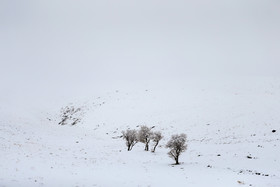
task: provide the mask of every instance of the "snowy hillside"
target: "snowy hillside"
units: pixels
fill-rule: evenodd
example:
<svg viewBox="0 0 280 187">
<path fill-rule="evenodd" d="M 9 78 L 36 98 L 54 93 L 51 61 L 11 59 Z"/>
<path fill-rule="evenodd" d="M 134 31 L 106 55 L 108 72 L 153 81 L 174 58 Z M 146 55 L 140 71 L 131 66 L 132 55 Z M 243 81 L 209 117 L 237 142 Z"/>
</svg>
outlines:
<svg viewBox="0 0 280 187">
<path fill-rule="evenodd" d="M 0 187 L 92 187 L 137 187 L 174 187 L 280 187 L 280 20 L 280 0 L 103 0 L 0 0 Z M 163 136 L 155 152 L 144 151 L 144 144 L 138 142 L 129 152 L 122 131 L 135 132 L 143 126 L 161 132 Z M 182 134 L 181 141 L 187 134 L 187 150 L 180 155 L 178 164 L 168 156 L 169 150 L 166 146 L 174 134 Z"/>
<path fill-rule="evenodd" d="M 179 85 L 170 85 L 138 87 L 131 90 L 127 87 L 94 94 L 86 99 L 73 98 L 72 104 L 50 103 L 35 107 L 3 104 L 1 108 L 0 135 L 1 140 L 0 186 L 137 186 L 213 186 L 217 187 L 230 186 L 252 186 L 265 187 L 280 186 L 280 128 L 280 83 L 278 79 L 257 77 L 244 79 L 214 80 L 200 82 L 194 79 Z M 139 125 L 155 126 L 154 130 L 159 130 L 163 133 L 164 137 L 155 153 L 144 152 L 144 144 L 138 142 L 131 152 L 127 152 L 124 139 L 119 138 L 122 130 L 130 129 L 139 129 Z M 180 158 L 181 165 L 173 165 L 174 161 L 168 157 L 165 145 L 172 135 L 178 133 L 187 133 L 188 149 Z M 80 117 L 82 121 L 74 125 L 58 125 L 61 119 L 60 112 L 61 107 L 70 106 L 81 107 Z"/>
</svg>

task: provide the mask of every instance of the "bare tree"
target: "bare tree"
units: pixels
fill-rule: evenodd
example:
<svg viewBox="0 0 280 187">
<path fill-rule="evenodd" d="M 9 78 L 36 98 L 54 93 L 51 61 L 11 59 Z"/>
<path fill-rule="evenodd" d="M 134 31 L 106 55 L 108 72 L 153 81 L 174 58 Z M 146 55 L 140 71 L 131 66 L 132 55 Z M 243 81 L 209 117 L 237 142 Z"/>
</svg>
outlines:
<svg viewBox="0 0 280 187">
<path fill-rule="evenodd" d="M 145 144 L 145 149 L 143 150 L 148 151 L 149 151 L 149 143 L 152 138 L 153 134 L 151 130 L 152 129 L 146 126 L 141 126 L 141 127 L 138 133 L 138 140 L 143 143 Z"/>
<path fill-rule="evenodd" d="M 179 135 L 177 134 L 172 136 L 170 140 L 168 142 L 166 146 L 166 148 L 168 148 L 171 150 L 168 153 L 169 156 L 174 159 L 176 163 L 174 164 L 178 165 L 179 163 L 179 156 L 180 156 L 182 152 L 184 152 L 187 148 L 186 142 L 187 138 L 186 134 L 183 134 L 183 133 Z"/>
<path fill-rule="evenodd" d="M 155 152 L 156 147 L 158 146 L 159 142 L 163 137 L 161 132 L 159 131 L 155 132 L 154 131 L 152 138 L 153 142 L 155 143 L 153 148 L 152 151 L 153 152 Z"/>
<path fill-rule="evenodd" d="M 122 131 L 123 139 L 125 139 L 128 150 L 129 151 L 131 151 L 134 145 L 138 142 L 137 135 L 137 131 L 135 130 L 125 130 L 127 131 Z"/>
</svg>

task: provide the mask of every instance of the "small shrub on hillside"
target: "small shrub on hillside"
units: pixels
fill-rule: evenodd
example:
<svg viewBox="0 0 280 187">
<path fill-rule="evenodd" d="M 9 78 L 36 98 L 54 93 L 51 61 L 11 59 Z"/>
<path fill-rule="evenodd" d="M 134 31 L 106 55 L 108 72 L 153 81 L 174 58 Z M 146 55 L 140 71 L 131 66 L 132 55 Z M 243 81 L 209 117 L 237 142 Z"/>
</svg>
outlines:
<svg viewBox="0 0 280 187">
<path fill-rule="evenodd" d="M 79 107 L 77 108 L 73 106 L 67 106 L 61 109 L 61 122 L 60 120 L 59 125 L 65 125 L 69 124 L 71 125 L 75 125 L 81 121 L 81 108 Z"/>
</svg>

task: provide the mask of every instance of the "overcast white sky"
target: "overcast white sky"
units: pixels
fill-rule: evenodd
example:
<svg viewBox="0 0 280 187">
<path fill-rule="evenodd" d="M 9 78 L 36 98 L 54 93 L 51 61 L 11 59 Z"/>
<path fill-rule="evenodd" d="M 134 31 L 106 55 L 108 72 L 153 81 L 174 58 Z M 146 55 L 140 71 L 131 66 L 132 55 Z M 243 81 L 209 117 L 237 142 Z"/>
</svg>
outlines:
<svg viewBox="0 0 280 187">
<path fill-rule="evenodd" d="M 23 0 L 0 0 L 0 61 L 1 65 L 0 78 L 2 97 L 17 93 L 28 94 L 37 93 L 51 94 L 56 93 L 64 94 L 75 88 L 99 87 L 97 85 L 110 86 L 117 82 L 126 82 L 171 81 L 183 81 L 191 75 L 199 76 L 216 75 L 220 76 L 229 75 L 280 76 L 280 0 L 157 0 Z"/>
</svg>

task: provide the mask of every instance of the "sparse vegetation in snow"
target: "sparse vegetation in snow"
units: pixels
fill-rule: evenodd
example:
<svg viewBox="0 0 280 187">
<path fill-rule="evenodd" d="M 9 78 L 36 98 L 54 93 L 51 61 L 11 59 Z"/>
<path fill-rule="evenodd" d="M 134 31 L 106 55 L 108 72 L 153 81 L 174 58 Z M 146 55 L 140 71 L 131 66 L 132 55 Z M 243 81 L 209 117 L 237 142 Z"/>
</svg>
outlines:
<svg viewBox="0 0 280 187">
<path fill-rule="evenodd" d="M 154 145 L 152 149 L 152 152 L 155 152 L 156 148 L 158 145 L 160 141 L 163 137 L 162 133 L 159 131 L 157 131 L 153 133 L 152 139 L 154 143 Z"/>
<path fill-rule="evenodd" d="M 131 130 L 129 129 L 125 131 L 122 131 L 122 136 L 125 141 L 126 141 L 127 150 L 130 151 L 131 151 L 133 147 L 138 141 L 137 136 L 137 131 L 135 130 Z"/>
<path fill-rule="evenodd" d="M 153 132 L 150 130 L 152 129 L 146 126 L 141 126 L 139 131 L 138 132 L 138 138 L 139 142 L 141 142 L 145 144 L 145 149 L 143 150 L 148 151 L 149 151 L 149 144 L 151 140 L 153 137 Z"/>
<path fill-rule="evenodd" d="M 168 154 L 171 158 L 175 160 L 175 164 L 178 165 L 179 163 L 179 156 L 187 149 L 187 145 L 186 144 L 187 138 L 186 134 L 183 133 L 179 135 L 178 134 L 174 135 L 173 134 L 171 138 L 166 145 L 166 148 L 168 148 L 171 150 L 168 153 Z"/>
<path fill-rule="evenodd" d="M 72 105 L 64 107 L 61 110 L 61 119 L 59 123 L 57 124 L 62 125 L 72 125 L 72 126 L 77 124 L 80 123 L 84 114 L 83 107 L 79 107 L 71 106 Z"/>
</svg>

